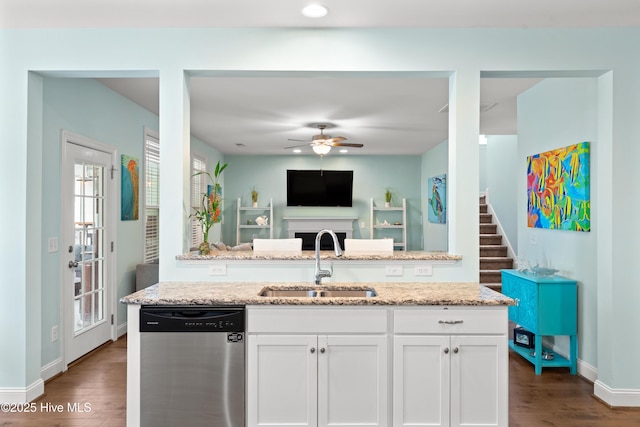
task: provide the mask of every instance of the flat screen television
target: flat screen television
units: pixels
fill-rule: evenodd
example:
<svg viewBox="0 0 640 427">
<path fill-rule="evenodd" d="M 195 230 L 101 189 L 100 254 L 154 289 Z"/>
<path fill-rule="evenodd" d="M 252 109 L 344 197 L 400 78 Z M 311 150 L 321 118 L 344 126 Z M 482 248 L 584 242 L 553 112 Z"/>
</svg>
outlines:
<svg viewBox="0 0 640 427">
<path fill-rule="evenodd" d="M 353 171 L 323 170 L 287 170 L 287 206 L 319 206 L 342 207 L 352 207 Z"/>
</svg>

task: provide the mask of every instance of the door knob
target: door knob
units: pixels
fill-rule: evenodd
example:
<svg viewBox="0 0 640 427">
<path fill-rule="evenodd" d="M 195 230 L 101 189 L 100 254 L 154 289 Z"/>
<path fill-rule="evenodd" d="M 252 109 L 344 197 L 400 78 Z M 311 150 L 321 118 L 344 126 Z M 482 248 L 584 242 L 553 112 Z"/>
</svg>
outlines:
<svg viewBox="0 0 640 427">
<path fill-rule="evenodd" d="M 315 351 L 316 349 L 312 347 L 310 350 L 311 353 L 315 353 Z"/>
<path fill-rule="evenodd" d="M 321 354 L 322 353 L 325 353 L 326 349 L 324 347 L 320 349 Z"/>
<path fill-rule="evenodd" d="M 78 267 L 78 262 L 76 261 L 69 261 L 68 266 L 70 268 L 74 268 Z"/>
<path fill-rule="evenodd" d="M 456 347 L 457 348 L 454 348 L 453 352 L 457 354 L 459 351 L 460 350 Z"/>
<path fill-rule="evenodd" d="M 444 351 L 445 354 L 448 354 L 449 352 L 449 348 L 445 348 Z"/>
</svg>

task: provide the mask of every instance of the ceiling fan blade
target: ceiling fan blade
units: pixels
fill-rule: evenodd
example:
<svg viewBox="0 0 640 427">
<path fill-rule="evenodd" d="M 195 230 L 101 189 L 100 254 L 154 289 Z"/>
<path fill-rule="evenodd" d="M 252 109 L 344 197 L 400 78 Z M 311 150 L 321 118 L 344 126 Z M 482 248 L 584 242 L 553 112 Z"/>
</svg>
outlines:
<svg viewBox="0 0 640 427">
<path fill-rule="evenodd" d="M 308 140 L 297 139 L 293 139 L 289 138 L 286 140 L 290 141 L 299 142 L 305 142 Z"/>
<path fill-rule="evenodd" d="M 284 147 L 284 149 L 290 149 L 294 148 L 305 147 L 310 145 L 309 143 L 305 143 L 305 144 L 296 145 L 292 146 Z"/>
<path fill-rule="evenodd" d="M 338 147 L 347 147 L 362 148 L 363 146 L 363 144 L 355 143 L 336 143 L 331 145 Z"/>
<path fill-rule="evenodd" d="M 346 140 L 347 138 L 339 136 L 340 137 L 335 137 L 327 139 L 323 141 L 324 144 L 334 146 L 342 141 Z"/>
</svg>

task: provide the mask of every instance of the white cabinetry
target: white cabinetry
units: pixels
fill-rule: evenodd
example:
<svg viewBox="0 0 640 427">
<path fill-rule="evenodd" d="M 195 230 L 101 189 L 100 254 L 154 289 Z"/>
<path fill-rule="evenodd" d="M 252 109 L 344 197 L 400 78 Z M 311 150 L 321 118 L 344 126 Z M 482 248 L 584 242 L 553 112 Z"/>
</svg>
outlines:
<svg viewBox="0 0 640 427">
<path fill-rule="evenodd" d="M 407 250 L 406 244 L 407 240 L 406 233 L 406 199 L 402 199 L 401 207 L 376 207 L 373 198 L 370 201 L 370 238 L 394 238 L 394 249 Z"/>
<path fill-rule="evenodd" d="M 508 362 L 506 309 L 481 309 L 429 308 L 425 309 L 400 309 L 395 311 L 394 329 L 393 427 L 422 425 L 437 426 L 504 426 L 508 424 Z"/>
<path fill-rule="evenodd" d="M 246 243 L 252 241 L 254 236 L 260 238 L 267 238 L 273 239 L 273 203 L 271 198 L 267 207 L 243 207 L 241 204 L 241 198 L 237 198 L 237 225 L 236 244 Z M 268 225 L 261 226 L 256 224 L 255 220 L 257 217 L 263 215 L 268 218 Z"/>
<path fill-rule="evenodd" d="M 247 426 L 295 425 L 300 426 L 388 426 L 387 397 L 388 393 L 386 315 L 384 310 L 373 311 L 373 324 L 366 324 L 371 318 L 371 312 L 366 313 L 361 320 L 353 316 L 353 322 L 344 323 L 345 315 L 340 313 L 338 320 L 333 315 L 337 310 L 329 309 L 271 309 L 272 313 L 248 309 L 248 313 Z M 278 325 L 264 325 L 278 313 L 293 323 L 287 325 L 285 320 Z M 366 333 L 343 334 L 348 330 Z"/>
</svg>

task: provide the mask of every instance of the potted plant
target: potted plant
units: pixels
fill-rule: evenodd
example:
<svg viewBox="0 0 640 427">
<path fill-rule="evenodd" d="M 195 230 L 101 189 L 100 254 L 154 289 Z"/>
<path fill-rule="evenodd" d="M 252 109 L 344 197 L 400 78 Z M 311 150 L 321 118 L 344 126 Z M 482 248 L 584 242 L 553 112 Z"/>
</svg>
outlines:
<svg viewBox="0 0 640 427">
<path fill-rule="evenodd" d="M 210 245 L 208 241 L 209 231 L 214 224 L 221 222 L 221 187 L 219 183 L 220 176 L 228 164 L 222 164 L 218 160 L 214 172 L 213 177 L 207 171 L 202 171 L 192 175 L 192 178 L 203 174 L 207 175 L 211 183 L 208 187 L 208 193 L 203 193 L 201 199 L 201 203 L 198 208 L 194 208 L 194 212 L 188 218 L 196 218 L 200 223 L 203 234 L 203 241 L 198 248 L 201 254 L 206 255 L 210 254 Z"/>
<path fill-rule="evenodd" d="M 392 192 L 390 188 L 387 188 L 385 191 L 385 207 L 390 207 L 390 205 L 392 197 Z"/>
<path fill-rule="evenodd" d="M 252 203 L 252 207 L 256 208 L 258 203 L 258 191 L 256 190 L 256 186 L 253 186 L 252 188 L 251 195 Z"/>
</svg>

